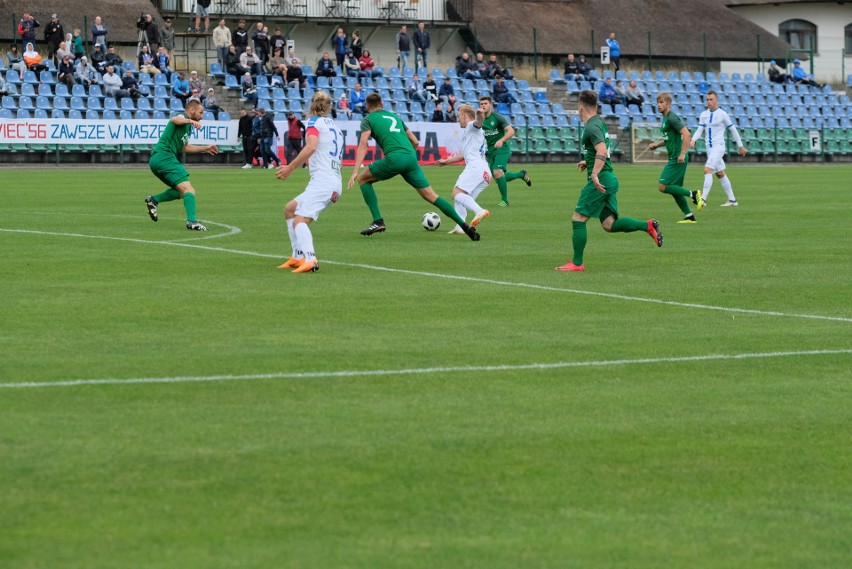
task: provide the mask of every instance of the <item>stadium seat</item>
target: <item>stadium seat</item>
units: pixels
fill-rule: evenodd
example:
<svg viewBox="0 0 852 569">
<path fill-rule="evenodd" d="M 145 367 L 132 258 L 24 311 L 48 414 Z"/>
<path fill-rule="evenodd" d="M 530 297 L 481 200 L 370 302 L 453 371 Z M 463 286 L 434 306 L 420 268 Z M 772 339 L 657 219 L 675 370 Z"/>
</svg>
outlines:
<svg viewBox="0 0 852 569">
<path fill-rule="evenodd" d="M 136 111 L 136 119 L 139 120 L 148 120 L 151 116 L 149 112 L 147 111 Z M 123 114 L 126 111 L 122 111 Z"/>
<path fill-rule="evenodd" d="M 47 111 L 43 109 L 36 109 L 33 113 L 33 118 L 36 119 L 44 119 L 48 118 L 47 113 Z"/>
<path fill-rule="evenodd" d="M 103 106 L 104 110 L 108 110 L 115 111 L 119 110 L 117 101 L 113 97 L 108 97 L 104 99 Z M 125 98 L 126 101 L 129 98 Z"/>
<path fill-rule="evenodd" d="M 38 96 L 36 100 L 36 108 L 44 110 L 52 110 L 52 105 L 50 101 L 47 97 L 43 96 Z"/>
<path fill-rule="evenodd" d="M 23 81 L 24 83 L 37 84 L 39 83 L 39 80 L 35 73 L 35 72 L 29 70 L 24 72 Z"/>
<path fill-rule="evenodd" d="M 45 84 L 52 85 L 56 83 L 54 79 L 53 75 L 49 70 L 45 70 L 40 72 L 39 77 L 39 83 Z"/>
<path fill-rule="evenodd" d="M 93 97 L 89 97 L 86 102 L 86 109 L 91 110 L 99 111 L 103 110 L 100 99 Z"/>
<path fill-rule="evenodd" d="M 25 83 L 21 85 L 20 91 L 20 95 L 30 97 L 36 97 L 37 95 L 34 84 Z"/>
<path fill-rule="evenodd" d="M 19 108 L 16 113 L 16 118 L 19 119 L 27 119 L 32 118 L 31 115 L 30 110 L 21 108 Z"/>
<path fill-rule="evenodd" d="M 100 85 L 91 85 L 89 88 L 88 96 L 91 97 L 103 98 L 105 97 L 101 89 Z"/>
<path fill-rule="evenodd" d="M 116 115 L 114 110 L 105 110 L 102 115 L 102 119 L 105 120 L 116 120 Z"/>
<path fill-rule="evenodd" d="M 18 98 L 18 108 L 28 110 L 35 110 L 35 106 L 33 102 L 31 97 L 27 96 L 22 96 Z"/>
<path fill-rule="evenodd" d="M 154 81 L 148 73 L 140 73 L 139 78 L 139 83 L 141 86 L 145 86 L 149 87 L 154 85 Z"/>
<path fill-rule="evenodd" d="M 63 119 L 65 118 L 65 114 L 63 110 L 57 109 L 54 108 L 51 112 L 51 115 L 50 115 L 52 119 Z"/>
<path fill-rule="evenodd" d="M 231 116 L 228 112 L 224 111 L 220 111 L 217 120 L 222 121 L 229 121 L 231 120 Z"/>
</svg>

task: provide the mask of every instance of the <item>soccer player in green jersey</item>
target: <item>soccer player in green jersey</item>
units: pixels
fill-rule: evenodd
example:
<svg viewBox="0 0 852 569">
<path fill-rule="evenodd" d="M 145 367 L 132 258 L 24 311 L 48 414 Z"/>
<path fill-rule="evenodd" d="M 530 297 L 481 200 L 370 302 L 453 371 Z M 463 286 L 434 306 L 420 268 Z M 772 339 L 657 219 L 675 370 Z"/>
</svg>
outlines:
<svg viewBox="0 0 852 569">
<path fill-rule="evenodd" d="M 650 235 L 658 247 L 662 247 L 663 239 L 657 220 L 653 219 L 642 221 L 633 218 L 619 217 L 617 203 L 618 181 L 613 171 L 610 159 L 610 138 L 603 120 L 597 115 L 598 101 L 597 92 L 590 90 L 583 90 L 579 97 L 579 116 L 585 126 L 581 139 L 583 158 L 577 165 L 578 170 L 588 172 L 588 182 L 582 190 L 572 218 L 572 228 L 573 258 L 567 264 L 556 268 L 557 271 L 584 271 L 583 257 L 587 239 L 587 221 L 592 217 L 598 217 L 604 230 L 608 232 L 627 232 L 644 231 Z"/>
<path fill-rule="evenodd" d="M 682 186 L 686 173 L 688 162 L 687 150 L 690 146 L 691 136 L 689 130 L 677 114 L 672 111 L 672 96 L 666 92 L 662 92 L 657 97 L 657 107 L 663 118 L 661 129 L 663 140 L 651 143 L 648 147 L 652 150 L 665 145 L 668 156 L 668 162 L 660 175 L 658 188 L 660 192 L 672 195 L 675 201 L 686 217 L 677 223 L 693 224 L 697 222 L 689 206 L 686 198 L 691 198 L 699 211 L 702 207 L 702 192 L 688 190 Z"/>
<path fill-rule="evenodd" d="M 423 199 L 435 205 L 448 217 L 457 223 L 471 240 L 479 241 L 480 237 L 475 228 L 468 225 L 458 214 L 450 203 L 435 193 L 418 163 L 415 149 L 419 146 L 419 142 L 412 132 L 397 115 L 383 109 L 382 97 L 377 93 L 372 93 L 366 97 L 367 114 L 363 119 L 360 126 L 360 136 L 353 173 L 349 180 L 347 188 L 351 189 L 357 181 L 373 217 L 373 223 L 360 233 L 367 236 L 386 231 L 386 227 L 378 206 L 378 201 L 373 183 L 377 181 L 384 181 L 399 175 L 420 194 Z M 382 159 L 372 162 L 368 167 L 360 170 L 368 149 L 368 140 L 372 136 L 385 155 Z"/>
<path fill-rule="evenodd" d="M 508 192 L 508 182 L 517 179 L 523 179 L 527 186 L 532 186 L 531 178 L 525 169 L 518 172 L 506 172 L 511 153 L 511 146 L 509 141 L 516 133 L 505 117 L 494 111 L 491 97 L 483 95 L 480 99 L 480 107 L 485 110 L 485 119 L 483 123 L 483 130 L 487 145 L 486 155 L 491 171 L 492 177 L 496 182 L 501 195 L 500 207 L 509 207 Z"/>
<path fill-rule="evenodd" d="M 196 191 L 189 180 L 189 174 L 177 157 L 181 153 L 207 153 L 213 155 L 219 153 L 216 145 L 201 146 L 189 144 L 191 128 L 201 129 L 200 121 L 203 114 L 203 105 L 198 101 L 193 100 L 188 102 L 184 113 L 171 118 L 158 142 L 153 148 L 149 162 L 149 166 L 155 176 L 169 187 L 160 194 L 146 197 L 145 201 L 149 215 L 154 222 L 158 221 L 158 205 L 163 202 L 183 199 L 187 217 L 186 227 L 190 230 L 207 231 L 206 227 L 196 220 Z"/>
</svg>

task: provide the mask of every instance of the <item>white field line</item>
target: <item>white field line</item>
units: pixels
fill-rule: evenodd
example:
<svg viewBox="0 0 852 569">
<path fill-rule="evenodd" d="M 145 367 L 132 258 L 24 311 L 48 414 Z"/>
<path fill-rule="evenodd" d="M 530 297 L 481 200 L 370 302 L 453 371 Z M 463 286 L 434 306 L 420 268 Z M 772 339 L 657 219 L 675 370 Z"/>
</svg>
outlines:
<svg viewBox="0 0 852 569">
<path fill-rule="evenodd" d="M 852 318 L 846 317 L 768 311 L 673 301 L 559 287 L 527 283 L 494 280 L 476 277 L 400 269 L 371 265 L 323 260 L 325 264 L 419 276 L 474 282 L 494 285 L 599 297 L 621 300 L 649 303 L 695 309 L 766 316 L 800 318 L 844 322 L 852 322 Z M 271 254 L 171 241 L 157 241 L 131 238 L 19 229 L 10 229 L 0 228 L 1 232 L 111 240 L 137 243 L 184 247 L 249 256 L 279 259 L 285 258 L 287 254 Z"/>
<path fill-rule="evenodd" d="M 452 373 L 471 373 L 554 369 L 676 363 L 708 361 L 760 359 L 786 357 L 852 354 L 852 349 L 838 349 L 711 355 L 634 359 L 541 363 L 510 365 L 458 366 L 421 368 L 331 371 L 325 372 L 283 372 L 263 374 L 237 375 L 186 376 L 153 378 L 103 379 L 85 379 L 45 382 L 0 383 L 0 388 L 22 388 L 71 387 L 89 385 L 132 384 L 150 384 L 277 379 L 310 379 L 364 377 Z"/>
<path fill-rule="evenodd" d="M 209 220 L 199 219 L 205 224 L 227 228 L 229 231 L 226 233 L 172 240 L 172 242 L 184 242 L 227 237 L 241 233 L 241 228 Z M 74 216 L 82 216 L 105 217 L 140 219 L 139 215 L 108 214 L 96 213 L 75 213 Z M 44 215 L 60 215 L 64 216 L 68 214 L 57 212 L 45 212 L 21 211 L 19 212 L 8 212 L 13 214 Z M 182 218 L 172 217 L 159 217 L 160 220 L 182 220 Z"/>
</svg>

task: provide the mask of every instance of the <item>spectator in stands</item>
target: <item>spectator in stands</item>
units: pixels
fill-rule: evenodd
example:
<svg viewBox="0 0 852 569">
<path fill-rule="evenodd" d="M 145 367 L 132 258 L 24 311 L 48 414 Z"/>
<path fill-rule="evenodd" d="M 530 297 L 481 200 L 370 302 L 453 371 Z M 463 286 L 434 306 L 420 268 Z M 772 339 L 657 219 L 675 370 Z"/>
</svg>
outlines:
<svg viewBox="0 0 852 569">
<path fill-rule="evenodd" d="M 588 64 L 584 55 L 580 55 L 577 62 L 578 70 L 578 75 L 583 79 L 581 80 L 590 81 L 594 86 L 594 81 L 591 77 L 591 66 Z"/>
<path fill-rule="evenodd" d="M 154 59 L 156 65 L 160 72 L 166 75 L 166 76 L 170 81 L 173 70 L 170 66 L 170 62 L 169 57 L 164 47 L 160 46 L 158 52 Z"/>
<path fill-rule="evenodd" d="M 150 52 L 147 44 L 143 44 L 140 52 L 138 58 L 139 71 L 142 73 L 147 73 L 151 75 L 155 75 L 160 74 L 160 71 L 155 64 L 154 56 Z"/>
<path fill-rule="evenodd" d="M 569 53 L 565 62 L 564 67 L 564 76 L 567 81 L 577 81 L 579 78 L 579 71 L 578 64 L 573 53 Z"/>
<path fill-rule="evenodd" d="M 475 59 L 474 61 L 475 65 L 475 69 L 479 75 L 480 78 L 485 79 L 487 76 L 488 63 L 485 59 L 483 52 L 479 52 L 475 55 Z"/>
<path fill-rule="evenodd" d="M 214 47 L 216 48 L 218 61 L 223 70 L 227 68 L 228 47 L 232 44 L 231 30 L 226 25 L 225 18 L 220 18 L 218 25 L 213 31 L 212 36 Z"/>
<path fill-rule="evenodd" d="M 368 77 L 371 75 L 361 70 L 360 63 L 355 57 L 353 50 L 349 49 L 344 63 L 343 68 L 347 76 L 357 78 Z"/>
<path fill-rule="evenodd" d="M 496 54 L 491 54 L 489 57 L 488 64 L 486 70 L 486 79 L 493 80 L 498 75 L 502 76 L 504 80 L 512 80 L 513 76 L 510 70 L 504 68 L 498 64 Z"/>
<path fill-rule="evenodd" d="M 62 61 L 66 55 L 71 57 L 72 62 L 75 58 L 74 55 L 68 51 L 66 42 L 64 41 L 59 44 L 59 45 L 56 51 L 55 56 L 56 60 L 57 68 Z"/>
<path fill-rule="evenodd" d="M 286 81 L 288 87 L 304 89 L 307 85 L 307 78 L 304 74 L 299 59 L 295 57 L 292 61 L 292 65 L 287 68 Z"/>
<path fill-rule="evenodd" d="M 298 59 L 295 54 L 294 52 L 294 48 L 290 47 L 289 49 L 288 47 L 287 53 L 284 57 L 285 61 L 285 63 L 288 67 L 292 66 L 294 60 Z"/>
<path fill-rule="evenodd" d="M 44 36 L 49 48 L 49 57 L 55 58 L 55 54 L 64 38 L 65 33 L 59 17 L 57 13 L 51 14 L 51 22 L 46 25 L 44 31 Z M 55 62 L 57 63 L 62 59 L 61 58 Z"/>
<path fill-rule="evenodd" d="M 17 92 L 13 84 L 7 82 L 3 73 L 0 73 L 0 96 L 11 95 L 16 95 Z"/>
<path fill-rule="evenodd" d="M 352 35 L 350 43 L 349 48 L 353 53 L 356 59 L 356 60 L 361 57 L 363 50 L 363 41 L 361 38 L 360 30 L 357 29 L 352 32 Z"/>
<path fill-rule="evenodd" d="M 206 93 L 205 90 L 205 85 L 203 81 L 200 77 L 197 71 L 190 71 L 189 84 L 190 96 L 197 96 L 202 103 Z"/>
<path fill-rule="evenodd" d="M 615 67 L 616 73 L 620 68 L 620 46 L 618 41 L 616 40 L 614 32 L 611 32 L 608 39 L 606 40 L 606 44 L 609 48 L 610 56 L 610 60 Z"/>
<path fill-rule="evenodd" d="M 228 74 L 234 75 L 236 77 L 240 77 L 246 73 L 250 73 L 249 69 L 243 67 L 240 62 L 240 54 L 239 54 L 236 46 L 232 44 L 229 47 L 229 51 L 227 57 L 227 65 L 226 69 Z"/>
<path fill-rule="evenodd" d="M 342 67 L 347 51 L 347 37 L 343 27 L 338 27 L 336 34 L 332 39 L 332 44 L 334 48 L 334 52 L 336 57 L 337 65 Z"/>
<path fill-rule="evenodd" d="M 27 49 L 23 55 L 24 60 L 27 69 L 34 72 L 38 75 L 39 72 L 49 69 L 47 65 L 43 63 L 41 55 L 36 51 L 33 43 L 27 43 Z"/>
<path fill-rule="evenodd" d="M 283 76 L 286 71 L 286 63 L 284 58 L 282 55 L 282 48 L 274 48 L 273 55 L 270 59 L 267 65 L 270 73 Z"/>
<path fill-rule="evenodd" d="M 144 37 L 148 44 L 152 54 L 157 54 L 160 42 L 159 30 L 150 13 L 145 13 L 137 23 L 137 26 L 140 31 L 144 32 Z"/>
<path fill-rule="evenodd" d="M 627 100 L 626 105 L 636 105 L 641 107 L 645 99 L 644 94 L 642 90 L 637 84 L 635 80 L 631 80 L 628 85 L 626 92 Z"/>
<path fill-rule="evenodd" d="M 626 105 L 627 97 L 626 87 L 621 80 L 616 80 L 615 85 L 615 89 L 617 96 L 619 100 L 619 104 Z"/>
<path fill-rule="evenodd" d="M 244 101 L 250 103 L 254 108 L 257 104 L 258 98 L 257 89 L 253 81 L 251 73 L 247 72 L 243 76 L 241 82 L 241 94 Z"/>
<path fill-rule="evenodd" d="M 477 79 L 481 78 L 476 70 L 476 63 L 470 59 L 469 54 L 465 52 L 457 59 L 456 69 L 458 76 L 467 79 Z"/>
<path fill-rule="evenodd" d="M 20 20 L 17 31 L 21 38 L 22 49 L 26 51 L 26 45 L 30 43 L 34 46 L 36 45 L 36 34 L 35 29 L 40 26 L 39 22 L 27 11 L 24 11 Z"/>
<path fill-rule="evenodd" d="M 276 27 L 273 35 L 270 39 L 270 45 L 271 53 L 274 54 L 276 49 L 280 50 L 282 54 L 285 53 L 286 43 L 286 38 L 282 35 L 282 31 L 280 27 Z"/>
<path fill-rule="evenodd" d="M 132 69 L 126 69 L 122 78 L 122 88 L 136 101 L 142 94 L 138 87 L 138 82 L 133 73 Z"/>
<path fill-rule="evenodd" d="M 255 55 L 251 46 L 247 46 L 245 50 L 240 57 L 240 64 L 244 69 L 249 69 L 252 75 L 260 75 L 262 72 L 262 64 L 259 58 Z"/>
<path fill-rule="evenodd" d="M 202 16 L 204 19 L 204 28 L 203 33 L 208 33 L 210 20 L 209 15 L 209 8 L 211 4 L 211 0 L 196 0 L 195 11 L 195 28 L 192 30 L 188 29 L 187 32 L 192 31 L 196 33 L 200 33 L 200 23 Z"/>
<path fill-rule="evenodd" d="M 408 94 L 410 100 L 424 104 L 429 100 L 429 94 L 420 83 L 419 77 L 416 75 L 409 81 Z"/>
<path fill-rule="evenodd" d="M 115 73 L 115 67 L 112 65 L 108 65 L 103 76 L 103 81 L 104 93 L 107 97 L 111 97 L 118 99 L 129 96 L 129 93 L 122 88 L 122 78 Z"/>
<path fill-rule="evenodd" d="M 10 45 L 10 50 L 7 54 L 7 59 L 9 64 L 9 68 L 19 71 L 19 78 L 23 80 L 24 71 L 26 71 L 26 64 L 17 46 L 17 45 Z"/>
<path fill-rule="evenodd" d="M 426 80 L 423 85 L 424 89 L 428 95 L 428 101 L 437 102 L 438 100 L 438 87 L 433 78 L 433 74 L 429 73 Z"/>
<path fill-rule="evenodd" d="M 344 90 L 341 94 L 337 102 L 336 106 L 338 113 L 344 116 L 346 120 L 351 120 L 352 116 L 352 110 L 346 93 Z"/>
<path fill-rule="evenodd" d="M 360 83 L 356 83 L 354 86 L 350 96 L 350 104 L 353 111 L 366 116 L 366 92 L 363 91 Z"/>
<path fill-rule="evenodd" d="M 121 68 L 123 64 L 123 59 L 117 54 L 114 46 L 110 46 L 105 57 L 107 64 L 115 66 L 117 70 Z"/>
<path fill-rule="evenodd" d="M 261 128 L 262 118 L 259 109 L 255 109 L 252 121 L 252 155 L 260 168 L 264 168 L 261 141 Z"/>
<path fill-rule="evenodd" d="M 298 155 L 301 150 L 305 132 L 305 127 L 301 120 L 295 116 L 294 112 L 288 112 L 286 116 L 288 124 L 287 140 L 285 148 L 285 159 L 288 164 Z"/>
<path fill-rule="evenodd" d="M 263 22 L 257 22 L 256 27 L 251 36 L 254 44 L 254 50 L 255 54 L 260 61 L 263 66 L 269 58 L 269 43 L 268 28 L 264 27 Z"/>
<path fill-rule="evenodd" d="M 400 30 L 395 37 L 395 42 L 398 58 L 398 65 L 401 70 L 408 66 L 408 60 L 410 53 L 411 45 L 411 41 L 407 33 L 407 25 L 402 25 Z"/>
<path fill-rule="evenodd" d="M 768 75 L 769 81 L 776 83 L 783 84 L 791 83 L 793 82 L 792 78 L 781 69 L 777 64 L 776 60 L 771 60 L 770 65 L 767 71 Z"/>
<path fill-rule="evenodd" d="M 280 135 L 271 116 L 266 111 L 263 107 L 258 109 L 261 119 L 261 154 L 265 163 L 267 168 L 270 169 L 281 165 L 281 161 L 278 156 L 277 147 L 277 141 L 280 139 Z"/>
<path fill-rule="evenodd" d="M 81 34 L 81 30 L 79 28 L 75 28 L 73 31 L 71 48 L 74 54 L 77 61 L 81 59 L 84 54 L 85 56 L 83 41 Z"/>
<path fill-rule="evenodd" d="M 92 85 L 99 83 L 99 76 L 95 68 L 90 64 L 85 56 L 82 56 L 78 63 L 75 75 L 75 79 L 77 83 L 82 85 L 88 89 Z"/>
<path fill-rule="evenodd" d="M 416 67 L 418 58 L 420 59 L 420 66 L 427 67 L 428 50 L 431 46 L 431 41 L 429 33 L 425 28 L 425 23 L 421 21 L 418 25 L 418 29 L 413 33 L 413 42 L 416 50 L 415 65 Z"/>
<path fill-rule="evenodd" d="M 178 73 L 178 78 L 173 82 L 171 92 L 172 96 L 181 100 L 185 104 L 191 95 L 189 83 L 185 76 L 185 73 L 182 71 Z"/>
<path fill-rule="evenodd" d="M 361 58 L 359 58 L 359 63 L 362 71 L 368 73 L 370 77 L 379 77 L 383 75 L 382 71 L 374 69 L 375 63 L 372 58 L 369 50 L 365 49 L 362 54 Z"/>
<path fill-rule="evenodd" d="M 233 33 L 232 43 L 236 48 L 237 54 L 240 55 L 245 51 L 248 45 L 249 35 L 248 30 L 246 30 L 246 24 L 244 20 L 239 20 L 237 28 Z"/>
<path fill-rule="evenodd" d="M 108 29 L 103 24 L 101 16 L 96 16 L 91 27 L 92 43 L 94 45 L 101 45 L 102 52 L 106 53 L 107 49 L 106 35 L 108 34 Z"/>
<path fill-rule="evenodd" d="M 214 112 L 214 116 L 218 119 L 219 114 L 222 110 L 215 96 L 215 91 L 212 87 L 207 90 L 207 94 L 203 101 L 203 106 L 206 111 Z"/>
<path fill-rule="evenodd" d="M 446 118 L 444 112 L 442 103 L 438 103 L 434 110 L 431 118 L 431 122 L 446 122 Z"/>
<path fill-rule="evenodd" d="M 68 88 L 69 92 L 71 91 L 75 82 L 75 68 L 73 58 L 70 54 L 65 54 L 58 67 L 57 80 L 60 83 L 64 83 Z"/>
<path fill-rule="evenodd" d="M 455 106 L 456 99 L 453 86 L 452 81 L 450 77 L 445 77 L 444 83 L 441 86 L 438 93 L 439 98 L 443 103 L 451 106 Z"/>
<path fill-rule="evenodd" d="M 315 73 L 317 76 L 330 77 L 335 77 L 336 73 L 334 69 L 334 62 L 331 60 L 328 52 L 323 52 L 323 53 L 320 59 L 317 63 Z"/>
<path fill-rule="evenodd" d="M 492 98 L 499 103 L 504 103 L 510 105 L 518 102 L 516 98 L 508 89 L 501 76 L 498 75 L 496 78 L 492 87 Z"/>
<path fill-rule="evenodd" d="M 253 158 L 252 133 L 253 112 L 242 108 L 240 111 L 240 116 L 238 124 L 238 137 L 241 139 L 243 148 L 244 162 L 242 169 L 251 169 Z"/>
<path fill-rule="evenodd" d="M 447 104 L 444 110 L 444 114 L 446 121 L 451 123 L 456 122 L 457 118 L 454 108 L 454 104 Z"/>
<path fill-rule="evenodd" d="M 794 66 L 792 72 L 792 79 L 797 84 L 808 85 L 821 88 L 824 86 L 815 82 L 814 76 L 806 72 L 802 67 L 800 59 L 794 59 L 793 62 Z"/>
<path fill-rule="evenodd" d="M 175 44 L 175 31 L 170 18 L 164 18 L 164 25 L 159 30 L 161 45 L 170 56 L 174 54 Z"/>
<path fill-rule="evenodd" d="M 99 73 L 105 72 L 107 65 L 106 57 L 101 45 L 96 43 L 93 47 L 93 51 L 91 54 L 91 62 L 93 66 L 97 69 Z"/>
<path fill-rule="evenodd" d="M 599 97 L 598 96 L 600 104 L 609 104 L 613 112 L 615 112 L 615 105 L 620 102 L 618 95 L 614 86 L 613 86 L 611 77 L 607 77 L 604 81 L 600 88 Z"/>
</svg>

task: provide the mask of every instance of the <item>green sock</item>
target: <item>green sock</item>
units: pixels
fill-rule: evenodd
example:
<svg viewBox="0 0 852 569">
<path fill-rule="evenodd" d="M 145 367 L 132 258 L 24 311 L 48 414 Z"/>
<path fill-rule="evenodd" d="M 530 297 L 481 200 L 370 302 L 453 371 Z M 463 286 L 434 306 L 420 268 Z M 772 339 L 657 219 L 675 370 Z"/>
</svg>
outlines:
<svg viewBox="0 0 852 569">
<path fill-rule="evenodd" d="M 505 175 L 499 178 L 496 178 L 497 185 L 503 202 L 508 203 L 508 187 Z"/>
<path fill-rule="evenodd" d="M 504 177 L 507 182 L 508 182 L 512 181 L 516 179 L 523 178 L 523 174 L 519 172 L 505 172 L 505 176 Z"/>
<path fill-rule="evenodd" d="M 678 206 L 685 215 L 687 216 L 691 215 L 691 210 L 688 204 L 686 197 L 679 195 L 673 195 L 673 197 Z"/>
<path fill-rule="evenodd" d="M 466 226 L 465 222 L 456 212 L 453 206 L 447 201 L 443 197 L 438 196 L 436 200 L 432 203 L 437 207 L 448 217 L 450 218 L 462 227 Z"/>
<path fill-rule="evenodd" d="M 692 192 L 681 186 L 676 186 L 673 184 L 669 184 L 663 192 L 665 194 L 670 194 L 674 196 L 681 196 L 692 197 Z"/>
<path fill-rule="evenodd" d="M 158 203 L 166 202 L 175 200 L 180 199 L 180 193 L 176 190 L 170 188 L 159 194 L 152 196 L 153 199 Z"/>
<path fill-rule="evenodd" d="M 368 206 L 373 217 L 373 221 L 377 221 L 383 219 L 379 209 L 377 196 L 374 188 L 372 184 L 368 183 L 360 186 L 361 191 L 365 202 Z"/>
<path fill-rule="evenodd" d="M 618 218 L 612 225 L 611 232 L 624 232 L 647 231 L 648 225 L 646 221 L 642 221 L 632 218 Z"/>
<path fill-rule="evenodd" d="M 197 221 L 196 216 L 196 199 L 194 194 L 186 192 L 183 197 L 184 205 L 187 215 L 187 221 L 193 222 Z"/>
<path fill-rule="evenodd" d="M 572 262 L 577 266 L 581 266 L 583 263 L 584 250 L 587 242 L 587 226 L 586 222 L 572 221 L 572 225 L 573 233 L 572 232 L 573 253 Z"/>
</svg>

